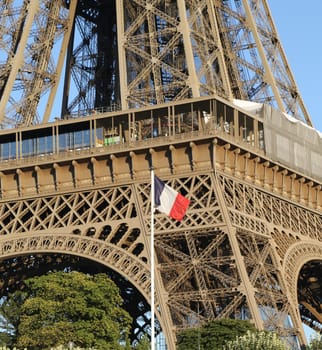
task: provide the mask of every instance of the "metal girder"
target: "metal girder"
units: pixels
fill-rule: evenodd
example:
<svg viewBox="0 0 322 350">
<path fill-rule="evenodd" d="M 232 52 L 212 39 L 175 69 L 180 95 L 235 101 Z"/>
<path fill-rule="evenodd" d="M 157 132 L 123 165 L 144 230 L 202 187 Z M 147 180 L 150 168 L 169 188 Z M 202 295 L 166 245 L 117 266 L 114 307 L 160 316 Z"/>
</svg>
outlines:
<svg viewBox="0 0 322 350">
<path fill-rule="evenodd" d="M 33 2 L 13 0 L 3 2 L 0 20 L 0 55 L 1 59 L 0 114 L 3 127 L 12 127 L 20 124 L 27 125 L 48 121 L 52 117 L 66 117 L 71 114 L 80 116 L 95 108 L 116 109 L 127 109 L 206 95 L 217 95 L 229 100 L 235 98 L 270 104 L 312 126 L 312 122 L 299 92 L 285 55 L 270 13 L 266 0 L 187 0 L 183 1 L 156 0 L 152 1 L 132 0 L 114 0 L 104 4 L 88 0 L 61 1 L 38 0 Z M 59 82 L 63 82 L 63 89 L 59 90 Z M 50 113 L 55 105 L 54 116 Z M 61 69 L 65 61 L 65 72 Z"/>
<path fill-rule="evenodd" d="M 171 147 L 171 157 L 168 143 L 157 143 L 157 147 L 151 150 L 151 143 L 133 153 L 133 147 L 105 153 L 83 154 L 76 162 L 72 153 L 58 161 L 50 160 L 35 168 L 22 160 L 18 169 L 13 165 L 1 172 L 0 235 L 0 248 L 2 261 L 19 256 L 42 254 L 68 254 L 93 260 L 112 269 L 127 279 L 146 301 L 150 298 L 149 246 L 150 206 L 148 174 L 151 161 L 163 175 L 169 185 L 190 197 L 191 205 L 183 222 L 179 224 L 159 213 L 155 214 L 155 248 L 157 260 L 156 279 L 157 296 L 156 301 L 157 317 L 168 344 L 174 344 L 176 332 L 213 319 L 229 317 L 253 320 L 258 328 L 273 329 L 291 342 L 296 339 L 305 344 L 302 321 L 314 323 L 317 330 L 320 314 L 317 300 L 310 297 L 309 291 L 298 293 L 298 279 L 312 273 L 309 265 L 301 272 L 306 263 L 321 256 L 322 247 L 319 240 L 322 223 L 320 189 L 302 178 L 268 163 L 263 155 L 253 154 L 206 134 L 192 142 L 183 139 Z M 107 168 L 106 161 L 111 162 L 112 175 Z M 12 182 L 13 174 L 19 178 L 18 182 Z M 297 308 L 300 301 L 302 312 Z M 132 164 L 127 166 L 129 156 Z"/>
<path fill-rule="evenodd" d="M 62 40 L 63 36 L 70 32 L 67 27 L 74 21 L 68 17 L 69 13 L 64 0 L 54 1 L 45 0 L 37 1 L 13 1 L 6 2 L 2 5 L 0 35 L 1 33 L 0 53 L 3 75 L 3 83 L 0 96 L 0 119 L 3 127 L 13 127 L 38 123 L 43 119 L 45 112 L 44 107 L 39 113 L 39 105 L 44 106 L 50 90 L 56 91 L 65 49 L 59 46 L 67 41 Z M 47 108 L 52 108 L 52 100 Z"/>
</svg>

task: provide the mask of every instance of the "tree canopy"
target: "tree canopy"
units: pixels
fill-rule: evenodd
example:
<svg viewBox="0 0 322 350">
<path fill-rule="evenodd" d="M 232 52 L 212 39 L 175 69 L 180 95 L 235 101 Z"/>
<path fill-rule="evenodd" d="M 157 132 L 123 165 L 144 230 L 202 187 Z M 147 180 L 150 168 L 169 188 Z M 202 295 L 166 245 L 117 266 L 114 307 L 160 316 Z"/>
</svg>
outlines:
<svg viewBox="0 0 322 350">
<path fill-rule="evenodd" d="M 104 274 L 89 275 L 74 271 L 72 272 L 52 272 L 45 275 L 30 278 L 25 281 L 26 289 L 18 290 L 1 299 L 0 308 L 0 347 L 4 345 L 32 350 L 55 348 L 59 346 L 66 348 L 71 341 L 75 347 L 86 349 L 91 348 L 109 350 L 130 350 L 129 337 L 132 318 L 122 307 L 123 301 L 114 282 Z M 221 319 L 206 323 L 198 328 L 188 329 L 178 334 L 176 350 L 216 350 L 251 349 L 259 347 L 264 350 L 284 350 L 284 344 L 280 343 L 276 335 L 258 332 L 251 322 L 231 319 Z M 148 350 L 150 346 L 149 339 L 145 336 L 133 349 Z M 314 338 L 306 349 L 310 350 L 320 349 L 322 342 L 320 337 Z"/>
<path fill-rule="evenodd" d="M 1 305 L 1 312 L 8 325 L 12 340 L 10 345 L 32 349 L 47 349 L 60 345 L 65 345 L 72 341 L 75 346 L 83 348 L 93 348 L 110 350 L 115 350 L 128 348 L 128 338 L 131 322 L 131 317 L 122 307 L 123 302 L 116 285 L 105 274 L 89 275 L 74 271 L 69 273 L 61 272 L 56 272 L 28 279 L 25 283 L 27 288 L 23 291 L 17 291 L 8 295 Z"/>
<path fill-rule="evenodd" d="M 255 331 L 255 327 L 250 322 L 246 321 L 230 319 L 221 319 L 206 323 L 206 324 L 198 328 L 188 329 L 178 334 L 177 341 L 177 350 L 194 350 L 198 349 L 203 350 L 222 350 L 227 341 L 234 340 L 238 336 L 246 334 L 247 330 Z"/>
</svg>

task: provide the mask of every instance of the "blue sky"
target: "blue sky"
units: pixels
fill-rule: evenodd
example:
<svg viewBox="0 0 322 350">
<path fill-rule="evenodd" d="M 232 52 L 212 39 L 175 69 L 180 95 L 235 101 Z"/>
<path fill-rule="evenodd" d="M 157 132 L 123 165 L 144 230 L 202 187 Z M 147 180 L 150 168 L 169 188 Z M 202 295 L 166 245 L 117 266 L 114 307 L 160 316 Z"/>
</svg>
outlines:
<svg viewBox="0 0 322 350">
<path fill-rule="evenodd" d="M 307 2 L 290 0 L 267 0 L 280 39 L 290 67 L 302 97 L 316 129 L 322 132 L 322 46 L 321 42 L 322 28 L 322 0 L 308 0 Z"/>
</svg>

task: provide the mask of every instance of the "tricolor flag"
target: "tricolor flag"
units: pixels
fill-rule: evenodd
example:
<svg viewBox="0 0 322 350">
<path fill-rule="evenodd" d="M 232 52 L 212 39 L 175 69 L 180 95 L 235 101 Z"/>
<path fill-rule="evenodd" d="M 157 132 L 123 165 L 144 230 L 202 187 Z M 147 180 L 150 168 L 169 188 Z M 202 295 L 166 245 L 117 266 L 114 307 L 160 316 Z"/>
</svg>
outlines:
<svg viewBox="0 0 322 350">
<path fill-rule="evenodd" d="M 163 213 L 176 220 L 181 221 L 183 218 L 186 212 L 190 202 L 190 200 L 179 193 L 166 184 L 162 181 L 156 176 L 154 176 L 154 196 L 155 208 L 159 211 Z"/>
</svg>

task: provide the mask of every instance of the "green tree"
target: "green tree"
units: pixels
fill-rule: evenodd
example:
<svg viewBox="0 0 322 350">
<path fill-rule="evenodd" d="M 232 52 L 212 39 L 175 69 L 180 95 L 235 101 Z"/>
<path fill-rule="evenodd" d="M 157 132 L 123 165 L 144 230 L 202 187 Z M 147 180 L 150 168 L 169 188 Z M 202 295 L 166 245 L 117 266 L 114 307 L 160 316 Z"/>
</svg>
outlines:
<svg viewBox="0 0 322 350">
<path fill-rule="evenodd" d="M 0 328 L 2 331 L 0 334 L 0 343 L 3 347 L 3 345 L 12 346 L 14 337 L 20 320 L 20 310 L 21 306 L 25 299 L 27 295 L 25 292 L 18 290 L 9 297 L 5 297 L 1 298 L 0 307 Z"/>
<path fill-rule="evenodd" d="M 74 271 L 69 273 L 61 272 L 50 273 L 46 275 L 31 278 L 25 281 L 27 287 L 22 297 L 20 292 L 11 293 L 3 304 L 4 308 L 12 305 L 16 306 L 11 324 L 15 324 L 16 330 L 14 338 L 14 345 L 21 348 L 26 347 L 33 350 L 46 349 L 60 345 L 65 345 L 72 341 L 74 345 L 83 348 L 93 348 L 111 350 L 128 349 L 128 337 L 130 329 L 131 319 L 129 315 L 122 307 L 122 301 L 117 286 L 105 274 L 89 275 Z M 20 305 L 13 302 L 17 300 L 19 294 Z"/>
<path fill-rule="evenodd" d="M 233 340 L 238 336 L 246 334 L 247 330 L 255 331 L 255 327 L 250 322 L 246 321 L 230 319 L 221 319 L 209 322 L 199 328 L 188 329 L 178 334 L 177 341 L 177 350 L 221 350 L 226 342 Z"/>
<path fill-rule="evenodd" d="M 10 336 L 5 332 L 0 332 L 0 347 L 7 346 L 10 342 Z"/>
<path fill-rule="evenodd" d="M 287 350 L 288 348 L 284 342 L 278 337 L 276 333 L 272 332 L 262 331 L 248 331 L 245 335 L 237 337 L 236 339 L 228 342 L 223 348 L 225 350 L 259 350 L 257 349 L 266 350 Z"/>
</svg>

